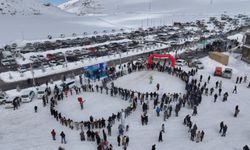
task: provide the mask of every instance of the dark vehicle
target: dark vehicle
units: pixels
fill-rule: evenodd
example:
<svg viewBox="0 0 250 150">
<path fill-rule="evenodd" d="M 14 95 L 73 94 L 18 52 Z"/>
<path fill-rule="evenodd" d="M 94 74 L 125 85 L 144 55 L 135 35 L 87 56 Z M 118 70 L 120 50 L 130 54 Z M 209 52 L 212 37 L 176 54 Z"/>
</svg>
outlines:
<svg viewBox="0 0 250 150">
<path fill-rule="evenodd" d="M 66 58 L 68 62 L 71 62 L 78 61 L 77 57 L 75 56 L 67 56 Z"/>
</svg>

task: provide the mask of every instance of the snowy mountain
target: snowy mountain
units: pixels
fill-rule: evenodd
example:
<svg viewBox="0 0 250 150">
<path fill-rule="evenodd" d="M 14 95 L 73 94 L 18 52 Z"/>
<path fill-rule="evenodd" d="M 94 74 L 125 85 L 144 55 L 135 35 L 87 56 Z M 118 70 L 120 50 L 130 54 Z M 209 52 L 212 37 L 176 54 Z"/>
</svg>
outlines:
<svg viewBox="0 0 250 150">
<path fill-rule="evenodd" d="M 61 9 L 71 13 L 75 13 L 79 15 L 81 15 L 91 13 L 96 13 L 100 12 L 101 8 L 102 10 L 100 3 L 98 1 L 94 0 L 71 0 L 69 1 L 64 3 L 58 6 Z"/>
<path fill-rule="evenodd" d="M 0 0 L 0 15 L 36 15 L 45 14 L 49 14 L 56 11 L 60 11 L 57 7 L 53 6 L 48 3 L 46 4 L 39 0 Z"/>
<path fill-rule="evenodd" d="M 69 0 L 69 1 L 58 6 L 61 9 L 71 13 L 81 14 L 92 13 L 114 14 L 125 13 L 132 13 L 134 14 L 147 12 L 162 13 L 174 12 L 187 11 L 203 13 L 203 12 L 208 10 L 212 13 L 219 10 L 224 11 L 228 11 L 235 10 L 235 5 L 238 5 L 240 7 L 247 5 L 250 1 L 248 0 L 188 0 L 190 1 L 184 0 L 128 0 L 124 1 L 116 0 Z M 246 10 L 246 8 L 243 9 Z"/>
</svg>

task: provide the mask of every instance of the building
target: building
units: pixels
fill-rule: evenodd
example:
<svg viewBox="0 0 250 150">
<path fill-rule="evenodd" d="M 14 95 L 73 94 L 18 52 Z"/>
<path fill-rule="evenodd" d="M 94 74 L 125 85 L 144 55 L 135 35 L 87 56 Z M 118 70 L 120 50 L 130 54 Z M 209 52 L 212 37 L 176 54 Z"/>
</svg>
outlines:
<svg viewBox="0 0 250 150">
<path fill-rule="evenodd" d="M 228 65 L 229 60 L 229 56 L 221 53 L 219 52 L 209 52 L 209 57 L 214 60 L 224 65 Z"/>
<path fill-rule="evenodd" d="M 245 35 L 244 39 L 243 43 L 244 41 L 244 45 L 242 47 L 242 60 L 248 63 L 250 63 L 250 32 L 247 32 Z"/>
</svg>

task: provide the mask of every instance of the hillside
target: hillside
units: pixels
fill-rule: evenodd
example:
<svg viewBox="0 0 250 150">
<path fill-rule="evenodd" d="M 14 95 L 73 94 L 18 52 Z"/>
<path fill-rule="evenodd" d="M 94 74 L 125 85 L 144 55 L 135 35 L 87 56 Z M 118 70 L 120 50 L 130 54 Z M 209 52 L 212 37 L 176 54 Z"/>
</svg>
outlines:
<svg viewBox="0 0 250 150">
<path fill-rule="evenodd" d="M 0 0 L 0 15 L 10 15 L 12 16 L 17 15 L 21 15 L 25 16 L 30 15 L 34 15 L 49 14 L 55 12 L 60 12 L 60 11 L 57 7 L 47 4 L 46 4 L 39 0 Z"/>
<path fill-rule="evenodd" d="M 40 1 L 42 0 L 0 0 L 1 9 L 0 12 L 1 26 L 0 31 L 0 46 L 9 43 L 16 41 L 25 40 L 43 39 L 50 35 L 54 38 L 60 36 L 60 34 L 65 34 L 66 36 L 70 36 L 74 33 L 81 34 L 84 32 L 91 34 L 95 31 L 102 32 L 103 30 L 122 29 L 120 28 L 128 29 L 142 27 L 157 26 L 165 24 L 171 24 L 175 21 L 179 21 L 183 22 L 190 21 L 194 21 L 197 19 L 204 19 L 213 16 L 218 16 L 225 12 L 229 15 L 236 15 L 240 13 L 246 14 L 250 14 L 249 8 L 250 4 L 250 0 L 167 0 L 128 0 L 124 1 L 114 0 L 88 0 L 89 3 L 85 5 L 81 5 L 80 0 L 72 0 L 59 6 L 61 8 L 65 8 L 66 11 L 71 12 L 71 14 L 65 12 L 54 6 L 45 6 Z M 78 16 L 73 13 L 80 14 L 88 14 L 86 15 Z M 10 16 L 12 12 L 17 15 Z M 3 16 L 1 12 L 7 12 Z M 32 15 L 37 13 L 42 15 Z"/>
<path fill-rule="evenodd" d="M 250 4 L 250 0 L 189 0 L 191 1 L 183 0 L 125 0 L 127 1 L 111 0 L 69 0 L 69 1 L 58 6 L 61 9 L 71 13 L 82 14 L 82 15 L 90 13 L 116 14 L 125 13 L 142 13 L 146 12 L 157 13 L 165 13 L 174 12 L 178 14 L 180 12 L 191 12 L 195 14 L 196 12 L 201 13 L 208 12 L 212 13 L 220 11 L 222 12 L 229 11 L 229 12 L 233 11 L 235 12 L 242 11 L 246 12 Z"/>
</svg>

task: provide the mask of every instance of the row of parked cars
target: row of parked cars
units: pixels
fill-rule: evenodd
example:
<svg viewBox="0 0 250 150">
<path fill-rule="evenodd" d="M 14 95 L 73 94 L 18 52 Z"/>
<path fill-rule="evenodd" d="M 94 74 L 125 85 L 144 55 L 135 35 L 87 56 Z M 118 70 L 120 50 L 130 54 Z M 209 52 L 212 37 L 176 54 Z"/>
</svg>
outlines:
<svg viewBox="0 0 250 150">
<path fill-rule="evenodd" d="M 94 47 L 70 50 L 68 50 L 63 53 L 64 52 L 49 53 L 42 55 L 33 55 L 28 58 L 33 62 L 31 64 L 23 65 L 19 66 L 18 68 L 19 72 L 24 72 L 30 70 L 31 66 L 34 69 L 38 69 L 51 67 L 54 66 L 61 65 L 66 62 L 64 61 L 71 62 L 78 61 L 87 58 L 99 57 L 104 56 L 115 54 L 121 52 L 126 52 L 131 50 L 132 49 L 140 48 L 142 47 L 138 42 L 134 41 L 130 41 L 126 42 L 116 43 L 111 43 Z"/>
<path fill-rule="evenodd" d="M 187 66 L 199 69 L 204 69 L 204 66 L 202 62 L 197 59 L 193 59 L 192 61 L 188 62 L 185 60 L 181 59 L 177 59 L 176 61 L 176 65 L 179 66 Z"/>
<path fill-rule="evenodd" d="M 32 102 L 35 98 L 40 99 L 42 99 L 42 97 L 48 94 L 49 88 L 44 86 L 41 86 L 35 89 L 26 89 L 20 92 L 21 93 L 13 94 L 16 96 L 9 96 L 5 93 L 0 93 L 0 105 L 4 105 L 4 106 L 6 109 L 13 108 L 13 101 L 17 101 L 21 103 L 27 103 Z M 63 81 L 59 84 L 58 89 L 62 91 L 65 88 L 72 88 L 76 86 L 76 83 L 74 79 L 68 79 L 65 81 Z"/>
<path fill-rule="evenodd" d="M 231 79 L 233 72 L 234 71 L 230 68 L 225 68 L 223 71 L 222 67 L 216 67 L 214 72 L 214 76 L 219 76 L 224 78 Z"/>
<path fill-rule="evenodd" d="M 22 103 L 28 103 L 32 101 L 33 101 L 33 99 L 37 96 L 38 99 L 40 99 L 45 95 L 46 95 L 47 91 L 46 93 L 46 87 L 39 87 L 38 90 L 24 90 L 14 96 L 9 96 L 4 93 L 1 93 L 0 96 L 0 104 L 3 105 L 4 105 L 4 107 L 8 109 L 9 108 L 13 108 L 13 102 L 16 101 Z"/>
<path fill-rule="evenodd" d="M 109 41 L 111 41 L 125 39 L 126 37 L 119 33 L 120 34 L 112 35 L 104 35 L 100 36 L 100 35 L 90 37 L 86 37 L 70 39 L 64 39 L 53 41 L 38 42 L 32 43 L 28 43 L 23 47 L 20 50 L 21 53 L 26 54 L 24 53 L 37 52 L 44 52 L 50 50 L 60 49 L 64 48 L 77 47 L 94 44 L 103 43 Z"/>
</svg>

